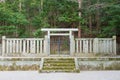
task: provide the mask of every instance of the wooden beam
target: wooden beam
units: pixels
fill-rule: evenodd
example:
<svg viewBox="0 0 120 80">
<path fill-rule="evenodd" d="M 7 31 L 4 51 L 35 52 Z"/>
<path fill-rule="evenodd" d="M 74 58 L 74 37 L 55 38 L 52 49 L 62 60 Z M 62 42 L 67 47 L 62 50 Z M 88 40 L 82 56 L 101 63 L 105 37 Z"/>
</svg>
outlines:
<svg viewBox="0 0 120 80">
<path fill-rule="evenodd" d="M 78 29 L 76 28 L 42 28 L 41 31 L 78 31 Z"/>
</svg>

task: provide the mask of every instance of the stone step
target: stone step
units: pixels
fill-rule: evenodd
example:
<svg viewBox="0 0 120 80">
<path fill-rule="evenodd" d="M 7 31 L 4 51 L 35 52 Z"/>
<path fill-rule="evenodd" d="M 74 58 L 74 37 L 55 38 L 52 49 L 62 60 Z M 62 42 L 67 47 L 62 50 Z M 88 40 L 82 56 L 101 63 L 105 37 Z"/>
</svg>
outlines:
<svg viewBox="0 0 120 80">
<path fill-rule="evenodd" d="M 76 70 L 75 62 L 74 58 L 45 58 L 44 60 L 42 70 L 41 68 L 40 72 L 77 72 L 75 71 L 79 72 Z"/>
<path fill-rule="evenodd" d="M 75 73 L 80 71 L 72 70 L 43 70 L 39 72 L 47 73 L 46 72 L 48 73 L 53 72 L 65 72 L 72 73 L 70 72 Z"/>
<path fill-rule="evenodd" d="M 75 64 L 71 63 L 51 63 L 47 64 L 49 63 L 44 63 L 43 67 L 44 66 L 69 66 L 67 65 L 71 66 L 75 66 Z"/>
<path fill-rule="evenodd" d="M 46 58 L 43 60 L 74 60 L 74 58 Z"/>
<path fill-rule="evenodd" d="M 43 69 L 75 69 L 75 66 L 44 66 Z"/>
<path fill-rule="evenodd" d="M 53 60 L 51 61 L 44 61 L 44 63 L 74 63 L 74 61 L 67 61 L 69 60 L 62 61 L 58 61 L 54 60 L 56 61 Z"/>
</svg>

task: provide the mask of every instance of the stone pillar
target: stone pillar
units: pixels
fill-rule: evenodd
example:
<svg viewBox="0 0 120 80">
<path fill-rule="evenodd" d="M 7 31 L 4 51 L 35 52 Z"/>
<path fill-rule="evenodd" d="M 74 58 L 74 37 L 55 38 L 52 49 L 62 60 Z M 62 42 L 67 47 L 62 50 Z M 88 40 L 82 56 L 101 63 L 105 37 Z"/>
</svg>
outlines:
<svg viewBox="0 0 120 80">
<path fill-rule="evenodd" d="M 74 37 L 75 36 L 71 35 L 70 42 L 70 55 L 73 56 L 75 52 L 75 42 Z"/>
</svg>

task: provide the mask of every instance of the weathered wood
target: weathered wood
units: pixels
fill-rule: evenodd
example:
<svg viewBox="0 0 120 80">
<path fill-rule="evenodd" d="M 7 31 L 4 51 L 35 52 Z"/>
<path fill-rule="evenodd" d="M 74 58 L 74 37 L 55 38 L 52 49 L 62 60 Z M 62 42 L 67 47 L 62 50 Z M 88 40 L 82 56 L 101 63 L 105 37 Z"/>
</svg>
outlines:
<svg viewBox="0 0 120 80">
<path fill-rule="evenodd" d="M 89 40 L 89 52 L 92 53 L 92 40 Z"/>
<path fill-rule="evenodd" d="M 42 38 L 7 38 L 3 37 L 3 42 L 2 47 L 3 51 L 2 49 L 3 52 L 1 53 L 5 53 L 1 55 L 7 54 L 11 54 L 12 56 L 13 52 L 15 54 L 19 54 L 17 53 L 21 54 L 20 53 L 24 55 L 24 54 L 28 54 L 32 53 L 36 54 L 37 53 L 44 53 L 43 48 L 44 50 L 44 44 L 43 43 L 44 39 Z"/>
<path fill-rule="evenodd" d="M 113 36 L 113 51 L 116 56 L 116 36 Z"/>
<path fill-rule="evenodd" d="M 27 40 L 27 53 L 29 53 L 29 40 Z"/>
<path fill-rule="evenodd" d="M 4 56 L 6 48 L 5 49 L 6 45 L 5 47 L 6 43 L 5 41 L 6 37 L 4 36 L 2 36 L 2 56 Z"/>
<path fill-rule="evenodd" d="M 76 28 L 68 28 L 70 29 L 66 28 L 42 28 L 41 31 L 78 31 L 78 29 Z"/>
<path fill-rule="evenodd" d="M 37 43 L 37 45 L 36 49 L 38 50 L 36 50 L 38 55 L 39 51 L 39 41 L 38 39 L 36 45 Z"/>
<path fill-rule="evenodd" d="M 76 40 L 76 51 L 78 54 L 78 40 Z"/>
<path fill-rule="evenodd" d="M 113 54 L 114 53 L 115 55 L 116 49 L 116 43 L 115 39 L 111 38 L 77 38 L 75 39 L 76 45 L 76 50 L 74 50 L 78 53 L 96 53 L 109 54 Z"/>
<path fill-rule="evenodd" d="M 20 53 L 22 53 L 22 40 L 19 40 L 19 41 Z"/>
<path fill-rule="evenodd" d="M 43 53 L 42 46 L 42 41 L 40 41 L 40 53 Z"/>
<path fill-rule="evenodd" d="M 5 38 L 5 36 L 3 36 L 2 41 L 2 56 L 9 54 L 13 54 L 13 53 L 17 54 L 19 53 L 27 54 L 34 53 L 34 54 L 38 53 L 36 54 L 40 53 L 40 54 L 44 53 L 49 55 L 50 53 L 49 54 L 50 50 L 49 52 L 50 46 L 49 48 L 50 44 L 48 36 L 45 36 L 45 40 L 42 38 Z M 74 42 L 74 38 L 72 35 L 70 39 L 71 43 L 70 41 L 70 52 L 72 52 L 71 54 L 75 53 L 73 52 L 80 53 L 95 53 L 110 54 L 114 54 L 112 53 L 116 54 L 116 39 L 115 37 L 111 38 L 79 38 L 75 39 L 75 40 Z"/>
<path fill-rule="evenodd" d="M 26 40 L 24 38 L 23 43 L 23 54 L 27 53 L 26 52 Z"/>
<path fill-rule="evenodd" d="M 81 54 L 82 52 L 82 41 L 81 39 L 79 43 L 80 48 L 79 49 Z"/>
<path fill-rule="evenodd" d="M 95 38 L 93 42 L 93 46 L 94 44 L 93 49 L 94 54 L 95 53 L 100 53 L 98 51 L 98 47 L 99 41 L 98 43 L 98 38 Z"/>
</svg>

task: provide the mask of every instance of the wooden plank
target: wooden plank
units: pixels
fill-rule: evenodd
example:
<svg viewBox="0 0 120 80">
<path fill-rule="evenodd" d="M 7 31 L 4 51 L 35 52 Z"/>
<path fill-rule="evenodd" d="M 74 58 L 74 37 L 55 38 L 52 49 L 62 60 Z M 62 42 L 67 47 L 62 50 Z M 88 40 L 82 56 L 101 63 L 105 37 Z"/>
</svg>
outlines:
<svg viewBox="0 0 120 80">
<path fill-rule="evenodd" d="M 109 54 L 109 40 L 106 40 L 106 44 L 107 50 L 106 48 L 106 53 Z"/>
<path fill-rule="evenodd" d="M 49 35 L 54 36 L 69 36 L 69 33 L 52 33 Z"/>
<path fill-rule="evenodd" d="M 80 51 L 78 52 L 82 53 L 82 40 L 79 40 L 79 49 Z"/>
<path fill-rule="evenodd" d="M 19 45 L 18 47 L 19 43 L 18 45 L 18 40 L 16 40 L 16 53 L 20 52 L 19 51 Z"/>
<path fill-rule="evenodd" d="M 93 42 L 93 50 L 95 54 L 100 53 L 98 52 L 99 50 L 99 38 L 95 38 Z"/>
<path fill-rule="evenodd" d="M 22 41 L 23 40 L 19 40 L 19 49 L 20 47 L 19 52 L 22 53 L 23 52 L 22 49 L 22 44 L 23 46 Z"/>
<path fill-rule="evenodd" d="M 88 40 L 86 40 L 86 53 L 88 53 Z"/>
<path fill-rule="evenodd" d="M 106 51 L 106 40 L 103 40 L 103 52 L 105 55 Z"/>
<path fill-rule="evenodd" d="M 15 53 L 16 49 L 15 43 L 16 44 L 14 39 L 13 41 L 13 46 L 12 44 L 13 48 L 13 53 Z"/>
<path fill-rule="evenodd" d="M 78 40 L 76 40 L 76 51 L 78 54 Z"/>
<path fill-rule="evenodd" d="M 4 55 L 6 52 L 5 53 L 6 49 L 6 37 L 4 36 L 2 36 L 2 56 L 4 56 Z"/>
<path fill-rule="evenodd" d="M 37 53 L 36 52 L 35 40 L 33 40 L 33 53 Z"/>
<path fill-rule="evenodd" d="M 9 40 L 6 40 L 6 54 L 10 53 L 9 52 Z"/>
<path fill-rule="evenodd" d="M 10 42 L 10 53 L 14 53 L 12 51 L 12 40 L 10 40 L 9 44 Z"/>
<path fill-rule="evenodd" d="M 7 38 L 7 40 L 44 40 L 44 38 Z"/>
<path fill-rule="evenodd" d="M 113 36 L 113 52 L 116 56 L 116 36 Z"/>
<path fill-rule="evenodd" d="M 39 53 L 39 40 L 37 40 L 37 53 Z"/>
<path fill-rule="evenodd" d="M 113 53 L 113 47 L 112 42 L 114 41 L 110 40 L 109 45 L 110 43 L 110 53 Z"/>
<path fill-rule="evenodd" d="M 83 41 L 83 53 L 85 53 L 85 40 L 81 40 Z"/>
<path fill-rule="evenodd" d="M 30 53 L 33 53 L 33 40 L 30 40 Z"/>
<path fill-rule="evenodd" d="M 99 40 L 99 53 L 102 53 L 102 40 Z"/>
<path fill-rule="evenodd" d="M 29 47 L 29 40 L 27 40 L 27 51 L 25 52 L 29 53 L 30 48 Z"/>
<path fill-rule="evenodd" d="M 40 53 L 42 53 L 43 52 L 42 47 L 42 40 L 40 40 Z"/>
<path fill-rule="evenodd" d="M 41 31 L 78 31 L 78 28 L 68 28 L 70 29 L 66 28 L 42 28 Z"/>
<path fill-rule="evenodd" d="M 26 40 L 23 40 L 23 54 L 27 53 L 26 52 Z"/>
<path fill-rule="evenodd" d="M 92 40 L 89 40 L 89 52 L 92 53 Z"/>
</svg>

